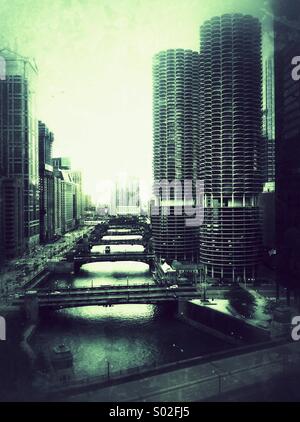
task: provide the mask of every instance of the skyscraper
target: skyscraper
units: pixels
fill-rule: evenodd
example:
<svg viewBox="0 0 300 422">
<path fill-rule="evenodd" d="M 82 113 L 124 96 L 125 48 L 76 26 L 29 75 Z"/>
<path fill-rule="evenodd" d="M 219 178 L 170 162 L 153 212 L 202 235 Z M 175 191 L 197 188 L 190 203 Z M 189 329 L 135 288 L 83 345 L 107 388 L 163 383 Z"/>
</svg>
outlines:
<svg viewBox="0 0 300 422">
<path fill-rule="evenodd" d="M 23 190 L 23 185 L 21 179 L 16 178 L 0 177 L 0 248 L 1 256 L 0 260 L 15 258 L 19 256 L 23 253 L 25 248 L 24 235 L 24 221 Z"/>
<path fill-rule="evenodd" d="M 278 282 L 291 287 L 299 286 L 300 268 L 300 197 L 299 192 L 300 180 L 300 69 L 296 73 L 296 63 L 300 64 L 300 4 L 298 0 L 274 0 L 275 66 L 275 89 L 276 149 L 275 155 L 276 167 L 275 191 L 276 209 L 276 234 L 277 270 Z"/>
<path fill-rule="evenodd" d="M 184 180 L 192 181 L 194 185 L 197 177 L 199 134 L 199 54 L 191 50 L 175 49 L 160 52 L 154 56 L 153 65 L 153 173 L 155 185 L 160 183 L 167 189 L 169 184 L 180 182 L 182 189 Z M 161 201 L 158 215 L 151 216 L 155 252 L 159 257 L 169 260 L 189 260 L 196 259 L 198 255 L 199 227 L 191 227 L 186 224 L 186 219 L 180 198 L 176 197 L 175 190 L 170 188 L 167 201 Z M 181 214 L 175 210 L 181 209 Z"/>
<path fill-rule="evenodd" d="M 76 217 L 77 213 L 76 208 L 76 186 L 72 177 L 71 166 L 69 158 L 65 157 L 52 158 L 54 170 L 54 196 L 55 206 L 54 217 L 56 234 L 62 234 L 75 228 L 76 224 Z"/>
<path fill-rule="evenodd" d="M 215 17 L 205 22 L 200 30 L 200 155 L 199 178 L 204 180 L 205 200 L 205 213 L 204 222 L 200 228 L 200 259 L 208 276 L 236 280 L 241 280 L 254 277 L 261 250 L 261 235 L 259 219 L 258 196 L 262 188 L 261 149 L 262 133 L 262 76 L 261 53 L 261 29 L 259 20 L 248 15 L 234 14 L 227 14 L 220 17 Z"/>
<path fill-rule="evenodd" d="M 271 183 L 275 183 L 275 112 L 274 108 L 275 104 L 274 95 L 274 68 L 273 57 L 269 57 L 265 62 L 264 81 L 264 115 L 263 124 L 264 146 L 264 182 L 271 186 Z"/>
<path fill-rule="evenodd" d="M 54 235 L 54 176 L 52 162 L 52 155 L 53 133 L 49 131 L 46 125 L 39 120 L 39 157 L 40 201 L 40 240 L 42 243 L 53 239 Z"/>
<path fill-rule="evenodd" d="M 75 221 L 75 226 L 79 225 L 83 216 L 83 200 L 82 179 L 82 174 L 81 172 L 77 170 L 78 171 L 73 171 L 71 172 L 73 183 L 74 181 L 75 187 L 75 205 L 74 203 L 75 211 L 74 215 Z"/>
<path fill-rule="evenodd" d="M 17 191 L 19 191 L 19 182 L 23 193 L 23 201 L 18 201 L 24 205 L 24 235 L 27 247 L 31 248 L 39 242 L 39 186 L 38 152 L 37 121 L 35 117 L 34 100 L 35 79 L 37 74 L 37 69 L 34 63 L 27 58 L 21 56 L 7 49 L 2 49 L 0 53 L 6 64 L 6 73 L 5 78 L 0 80 L 0 128 L 1 150 L 0 158 L 1 162 L 0 166 L 2 175 L 9 178 L 18 179 L 18 186 Z"/>
</svg>

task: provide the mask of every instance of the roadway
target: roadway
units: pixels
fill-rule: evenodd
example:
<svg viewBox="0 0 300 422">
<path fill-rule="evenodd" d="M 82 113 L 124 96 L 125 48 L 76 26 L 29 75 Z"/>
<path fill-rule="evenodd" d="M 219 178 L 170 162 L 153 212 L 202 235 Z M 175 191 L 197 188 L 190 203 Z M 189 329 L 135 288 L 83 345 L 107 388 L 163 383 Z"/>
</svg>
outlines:
<svg viewBox="0 0 300 422">
<path fill-rule="evenodd" d="M 154 254 L 151 254 L 143 252 L 133 252 L 111 253 L 106 254 L 100 253 L 95 252 L 88 255 L 79 255 L 79 254 L 74 257 L 74 263 L 80 263 L 105 262 L 128 261 L 148 261 L 154 259 Z"/>
<path fill-rule="evenodd" d="M 154 304 L 163 302 L 176 301 L 180 299 L 190 300 L 202 297 L 200 293 L 194 286 L 181 286 L 177 288 L 170 288 L 164 286 L 150 285 L 135 285 L 133 286 L 106 286 L 94 288 L 87 288 L 65 289 L 57 291 L 40 289 L 36 291 L 39 308 L 56 309 L 84 306 L 107 305 L 134 303 L 149 303 Z M 19 306 L 23 304 L 25 299 L 26 293 L 15 299 L 14 304 Z M 33 292 L 27 292 L 29 295 Z"/>
<path fill-rule="evenodd" d="M 83 235 L 88 235 L 94 229 L 90 227 L 82 227 L 67 233 L 57 240 L 52 243 L 41 245 L 37 245 L 35 249 L 25 254 L 21 257 L 10 260 L 1 268 L 0 275 L 0 302 L 3 300 L 10 302 L 13 295 L 28 283 L 35 277 L 36 277 L 46 268 L 48 260 L 54 258 L 62 258 Z"/>
</svg>

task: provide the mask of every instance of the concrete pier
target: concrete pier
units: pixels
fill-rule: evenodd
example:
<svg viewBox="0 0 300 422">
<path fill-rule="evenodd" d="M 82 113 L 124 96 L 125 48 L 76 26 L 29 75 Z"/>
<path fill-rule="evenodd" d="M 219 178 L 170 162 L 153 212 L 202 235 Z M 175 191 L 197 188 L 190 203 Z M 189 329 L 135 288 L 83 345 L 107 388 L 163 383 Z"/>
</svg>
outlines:
<svg viewBox="0 0 300 422">
<path fill-rule="evenodd" d="M 57 274 L 69 274 L 73 272 L 74 272 L 74 263 L 72 262 L 67 261 L 63 260 L 57 261 L 59 260 L 52 260 L 47 262 L 47 269 L 51 272 Z"/>
<path fill-rule="evenodd" d="M 25 293 L 24 302 L 24 308 L 26 319 L 29 323 L 36 324 L 38 323 L 39 317 L 39 308 L 37 291 L 29 291 Z"/>
<path fill-rule="evenodd" d="M 27 356 L 30 364 L 33 369 L 36 360 L 36 356 L 34 352 L 34 351 L 30 345 L 30 340 L 32 336 L 33 336 L 36 329 L 36 325 L 34 324 L 30 324 L 24 331 L 20 345 L 20 346 L 23 351 Z"/>
</svg>

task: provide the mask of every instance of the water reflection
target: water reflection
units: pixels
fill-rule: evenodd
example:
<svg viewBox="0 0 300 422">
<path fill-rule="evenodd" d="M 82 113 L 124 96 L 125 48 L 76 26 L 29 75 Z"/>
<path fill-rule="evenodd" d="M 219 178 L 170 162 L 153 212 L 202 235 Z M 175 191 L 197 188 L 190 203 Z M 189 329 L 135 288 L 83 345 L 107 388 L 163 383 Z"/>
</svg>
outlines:
<svg viewBox="0 0 300 422">
<path fill-rule="evenodd" d="M 142 236 L 140 235 L 130 235 L 124 236 L 120 235 L 116 235 L 114 236 L 103 236 L 103 238 L 102 239 L 106 241 L 107 240 L 121 241 L 126 240 L 130 241 L 135 240 L 141 240 L 142 238 Z"/>
<path fill-rule="evenodd" d="M 229 347 L 226 343 L 199 331 L 181 322 L 176 319 L 177 309 L 176 304 L 166 304 L 157 306 L 137 304 L 133 305 L 118 305 L 111 307 L 95 306 L 61 310 L 54 312 L 43 312 L 35 342 L 36 349 L 49 350 L 54 346 L 63 343 L 70 347 L 74 355 L 74 365 L 76 374 L 82 376 L 102 375 L 106 370 L 108 361 L 112 371 L 157 363 L 165 363 L 209 353 Z M 147 264 L 136 262 L 104 262 L 83 265 L 78 275 L 70 276 L 53 277 L 52 284 L 56 288 L 71 287 L 95 287 L 103 285 L 141 284 L 154 283 Z M 141 250 L 142 246 L 136 245 L 111 245 L 111 251 Z M 105 246 L 95 246 L 92 251 L 104 252 Z"/>
<path fill-rule="evenodd" d="M 64 310 L 49 314 L 44 314 L 42 318 L 38 336 L 34 339 L 36 346 L 48 351 L 55 345 L 63 343 L 70 347 L 74 355 L 74 365 L 76 374 L 80 376 L 100 375 L 105 373 L 107 360 L 109 362 L 112 370 L 117 371 L 137 366 L 150 365 L 165 363 L 200 355 L 227 348 L 226 344 L 204 333 L 198 331 L 176 320 L 176 305 L 118 305 L 111 307 L 88 307 Z"/>
<path fill-rule="evenodd" d="M 124 234 L 129 233 L 129 235 L 132 231 L 132 229 L 128 228 L 111 228 L 107 230 L 107 233 L 117 233 Z"/>
<path fill-rule="evenodd" d="M 155 283 L 149 271 L 149 266 L 146 264 L 138 262 L 104 262 L 102 263 L 92 263 L 86 264 L 81 267 L 80 273 L 73 277 L 66 275 L 54 276 L 51 281 L 50 286 L 57 289 L 62 288 L 66 288 L 70 286 L 73 288 L 79 288 L 88 287 L 86 288 L 97 287 L 103 285 L 122 285 L 153 284 Z"/>
</svg>

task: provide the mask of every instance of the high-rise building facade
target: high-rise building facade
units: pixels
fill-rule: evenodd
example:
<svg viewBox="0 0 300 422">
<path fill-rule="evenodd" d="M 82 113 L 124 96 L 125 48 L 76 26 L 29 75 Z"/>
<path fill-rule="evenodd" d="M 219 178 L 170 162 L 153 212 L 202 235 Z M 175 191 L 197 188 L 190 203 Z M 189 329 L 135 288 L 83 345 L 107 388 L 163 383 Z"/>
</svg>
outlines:
<svg viewBox="0 0 300 422">
<path fill-rule="evenodd" d="M 24 237 L 26 242 L 26 246 L 29 248 L 39 243 L 39 183 L 38 152 L 37 121 L 35 117 L 34 97 L 35 81 L 37 70 L 35 64 L 28 59 L 6 49 L 0 51 L 1 56 L 4 58 L 6 65 L 6 73 L 5 78 L 0 80 L 0 129 L 1 149 L 0 160 L 1 174 L 6 177 L 16 179 L 21 183 L 23 195 L 24 219 Z"/>
<path fill-rule="evenodd" d="M 60 236 L 64 234 L 65 232 L 65 228 L 63 224 L 64 219 L 63 218 L 63 206 L 64 202 L 63 193 L 63 180 L 60 172 L 58 169 L 54 169 L 54 230 L 55 236 Z"/>
<path fill-rule="evenodd" d="M 80 222 L 82 214 L 82 178 L 80 172 L 71 170 L 71 164 L 69 159 L 65 157 L 52 158 L 54 170 L 54 220 L 55 234 L 60 235 L 75 228 Z"/>
<path fill-rule="evenodd" d="M 24 226 L 23 185 L 22 180 L 19 178 L 0 177 L 0 248 L 1 256 L 0 261 L 15 258 L 19 256 L 23 253 L 25 248 L 24 233 Z"/>
<path fill-rule="evenodd" d="M 75 217 L 74 215 L 76 225 L 79 225 L 82 219 L 83 215 L 83 197 L 82 178 L 82 174 L 81 172 L 77 170 L 78 171 L 72 171 L 71 173 L 72 179 L 75 185 Z"/>
<path fill-rule="evenodd" d="M 54 184 L 55 206 L 54 216 L 55 222 L 55 226 L 58 235 L 63 234 L 71 230 L 75 227 L 76 204 L 75 197 L 75 187 L 72 178 L 70 168 L 71 168 L 69 160 L 64 158 L 54 158 L 52 161 L 54 169 L 54 175 L 55 179 Z M 64 163 L 69 163 L 65 165 Z"/>
<path fill-rule="evenodd" d="M 274 83 L 274 64 L 273 57 L 269 57 L 265 62 L 264 71 L 264 97 L 263 132 L 263 171 L 264 183 L 267 184 L 266 188 L 269 192 L 271 187 L 274 191 L 275 175 L 275 106 Z"/>
<path fill-rule="evenodd" d="M 205 22 L 200 29 L 200 151 L 199 179 L 204 180 L 204 204 L 205 208 L 204 221 L 200 228 L 200 260 L 208 276 L 221 279 L 242 280 L 255 277 L 256 267 L 259 261 L 261 248 L 261 231 L 259 217 L 258 196 L 262 188 L 261 144 L 262 140 L 262 75 L 261 52 L 261 28 L 259 20 L 248 15 L 234 14 L 227 14 L 220 17 L 215 17 Z"/>
<path fill-rule="evenodd" d="M 162 188 L 156 196 L 160 198 L 158 215 L 151 214 L 151 218 L 155 252 L 157 256 L 169 260 L 196 260 L 198 255 L 199 227 L 186 225 L 187 216 L 185 214 L 182 199 L 185 195 L 183 187 L 185 179 L 193 183 L 193 189 L 197 178 L 199 134 L 199 53 L 190 50 L 174 49 L 161 52 L 155 55 L 153 61 L 153 169 L 154 183 L 157 188 L 161 184 Z M 176 189 L 167 187 L 175 186 L 178 181 L 181 187 L 181 192 L 176 194 Z M 165 198 L 162 198 L 162 193 L 165 188 Z"/>
<path fill-rule="evenodd" d="M 55 233 L 54 228 L 54 175 L 52 163 L 52 155 L 53 133 L 49 131 L 46 125 L 39 120 L 39 179 L 40 181 L 39 185 L 40 189 L 40 240 L 42 244 L 53 239 Z"/>
<path fill-rule="evenodd" d="M 69 157 L 56 157 L 52 159 L 52 161 L 54 168 L 58 168 L 64 170 L 70 170 L 71 168 L 71 162 Z"/>
<path fill-rule="evenodd" d="M 300 272 L 300 197 L 299 193 L 300 181 L 300 70 L 300 4 L 298 0 L 274 0 L 275 61 L 274 65 L 275 77 L 275 116 L 276 126 L 275 130 L 276 142 L 275 163 L 276 161 L 275 193 L 276 215 L 276 248 L 277 272 L 278 282 L 291 287 L 300 286 L 299 282 Z M 298 72 L 296 66 L 298 63 Z"/>
</svg>

